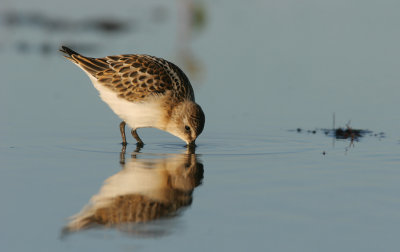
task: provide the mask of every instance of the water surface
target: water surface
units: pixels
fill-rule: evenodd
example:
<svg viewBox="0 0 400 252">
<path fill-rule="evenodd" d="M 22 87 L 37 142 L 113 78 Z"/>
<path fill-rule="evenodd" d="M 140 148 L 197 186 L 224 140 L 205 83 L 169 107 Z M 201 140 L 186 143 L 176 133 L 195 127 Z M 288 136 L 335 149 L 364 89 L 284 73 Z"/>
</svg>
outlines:
<svg viewBox="0 0 400 252">
<path fill-rule="evenodd" d="M 254 1 L 244 4 L 240 1 L 196 1 L 194 10 L 184 1 L 152 1 L 148 2 L 115 1 L 94 6 L 88 1 L 61 3 L 44 0 L 34 4 L 21 0 L 1 5 L 0 14 L 11 13 L 18 19 L 0 19 L 1 82 L 0 87 L 0 197 L 3 201 L 0 208 L 0 245 L 3 251 L 136 251 L 272 250 L 280 251 L 397 251 L 400 219 L 400 185 L 400 145 L 398 101 L 399 85 L 399 3 L 391 1 L 304 1 Z M 195 152 L 188 152 L 179 139 L 154 129 L 138 130 L 146 145 L 138 151 L 131 137 L 125 151 L 120 144 L 119 120 L 100 99 L 84 73 L 61 57 L 55 49 L 62 43 L 75 45 L 76 49 L 89 56 L 102 56 L 121 53 L 146 53 L 166 58 L 180 65 L 191 79 L 196 95 L 206 114 L 206 128 L 198 140 Z M 352 142 L 348 139 L 339 140 L 318 130 L 331 127 L 334 112 L 336 127 L 351 127 L 385 133 L 384 137 L 367 135 Z M 84 26 L 105 16 L 126 24 L 125 29 L 112 31 Z M 93 209 L 100 209 L 89 224 L 68 229 L 80 213 L 94 213 Z M 189 16 L 197 16 L 194 23 L 187 22 Z M 129 208 L 115 207 L 123 201 Z M 38 20 L 32 13 L 46 17 Z M 55 26 L 54 20 L 62 20 Z"/>
</svg>

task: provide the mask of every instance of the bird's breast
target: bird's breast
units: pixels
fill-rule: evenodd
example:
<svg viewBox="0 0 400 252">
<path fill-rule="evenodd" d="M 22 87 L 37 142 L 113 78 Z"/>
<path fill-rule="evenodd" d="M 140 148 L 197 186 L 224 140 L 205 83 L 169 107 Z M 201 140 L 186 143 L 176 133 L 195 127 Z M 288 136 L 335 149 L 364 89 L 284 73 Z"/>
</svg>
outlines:
<svg viewBox="0 0 400 252">
<path fill-rule="evenodd" d="M 132 128 L 152 127 L 159 128 L 163 127 L 162 122 L 162 118 L 163 112 L 161 104 L 157 99 L 149 99 L 149 101 L 136 102 L 132 102 L 118 96 L 118 94 L 111 89 L 98 82 L 94 77 L 90 77 L 94 86 L 99 92 L 101 99 L 111 108 L 113 112 L 117 115 L 123 120 Z"/>
</svg>

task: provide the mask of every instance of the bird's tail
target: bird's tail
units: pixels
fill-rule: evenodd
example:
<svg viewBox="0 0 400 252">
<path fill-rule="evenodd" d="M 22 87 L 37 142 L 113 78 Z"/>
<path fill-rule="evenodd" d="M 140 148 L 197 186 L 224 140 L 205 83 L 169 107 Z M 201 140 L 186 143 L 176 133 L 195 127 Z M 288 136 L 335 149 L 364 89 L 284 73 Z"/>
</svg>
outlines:
<svg viewBox="0 0 400 252">
<path fill-rule="evenodd" d="M 109 69 L 109 66 L 105 58 L 94 58 L 86 57 L 65 46 L 61 46 L 60 51 L 64 53 L 64 57 L 71 61 L 77 65 L 91 75 L 94 76 L 99 72 Z"/>
<path fill-rule="evenodd" d="M 60 46 L 62 47 L 58 50 L 64 53 L 65 54 L 64 57 L 71 61 L 75 63 L 79 63 L 71 56 L 78 55 L 76 56 L 80 55 L 80 54 L 69 48 L 65 46 Z"/>
</svg>

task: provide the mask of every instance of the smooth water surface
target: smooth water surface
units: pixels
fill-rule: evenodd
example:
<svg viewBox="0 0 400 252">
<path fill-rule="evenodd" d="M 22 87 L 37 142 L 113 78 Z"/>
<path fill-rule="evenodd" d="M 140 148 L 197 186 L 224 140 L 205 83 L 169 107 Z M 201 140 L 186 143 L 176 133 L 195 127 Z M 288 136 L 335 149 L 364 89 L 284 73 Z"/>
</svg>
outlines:
<svg viewBox="0 0 400 252">
<path fill-rule="evenodd" d="M 397 251 L 400 222 L 400 155 L 399 70 L 400 19 L 398 11 L 400 4 L 394 1 L 248 1 L 122 1 L 102 2 L 80 1 L 59 2 L 42 0 L 34 1 L 7 1 L 0 6 L 0 200 L 0 247 L 2 251 L 276 251 Z M 187 150 L 179 139 L 154 129 L 142 129 L 138 131 L 146 145 L 138 150 L 131 137 L 125 150 L 120 144 L 119 120 L 100 99 L 85 74 L 58 54 L 57 48 L 64 43 L 88 56 L 96 57 L 124 53 L 145 53 L 163 57 L 177 63 L 188 75 L 195 89 L 196 99 L 206 113 L 206 126 L 194 152 Z M 333 127 L 333 112 L 336 126 L 372 130 L 372 134 L 353 140 L 337 140 L 319 130 Z"/>
</svg>

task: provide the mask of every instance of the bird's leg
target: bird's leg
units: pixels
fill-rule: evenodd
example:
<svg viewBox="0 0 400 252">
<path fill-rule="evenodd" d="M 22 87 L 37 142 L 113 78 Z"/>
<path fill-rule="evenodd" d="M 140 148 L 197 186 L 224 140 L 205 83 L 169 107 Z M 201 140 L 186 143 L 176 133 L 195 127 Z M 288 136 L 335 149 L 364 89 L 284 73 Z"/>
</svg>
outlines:
<svg viewBox="0 0 400 252">
<path fill-rule="evenodd" d="M 125 125 L 126 125 L 125 121 L 122 121 L 120 124 L 120 129 L 122 140 L 122 145 L 125 145 L 123 146 L 127 145 L 125 133 Z"/>
<path fill-rule="evenodd" d="M 134 151 L 135 154 L 131 154 L 133 155 L 131 156 L 136 158 L 136 154 L 141 152 L 139 151 L 141 150 L 143 146 L 143 142 L 142 144 L 137 143 L 136 145 L 136 149 Z"/>
<path fill-rule="evenodd" d="M 126 149 L 126 145 L 122 145 L 122 148 L 120 154 L 120 163 L 122 166 L 122 168 L 125 164 L 125 157 Z"/>
<path fill-rule="evenodd" d="M 136 129 L 132 129 L 131 132 L 132 136 L 137 140 L 137 146 L 139 147 L 143 147 L 144 143 L 143 142 L 138 135 L 136 131 Z"/>
</svg>

